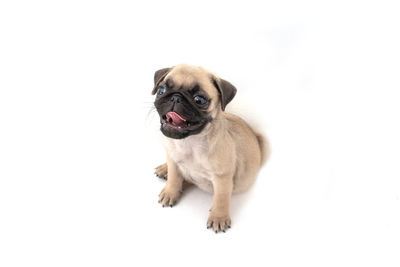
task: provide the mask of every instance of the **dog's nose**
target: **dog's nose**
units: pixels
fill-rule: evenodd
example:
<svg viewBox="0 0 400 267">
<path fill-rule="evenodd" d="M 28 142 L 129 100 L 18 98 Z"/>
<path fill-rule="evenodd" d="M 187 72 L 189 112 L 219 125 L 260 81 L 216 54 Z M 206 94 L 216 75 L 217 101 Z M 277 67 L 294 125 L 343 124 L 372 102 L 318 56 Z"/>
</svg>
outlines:
<svg viewBox="0 0 400 267">
<path fill-rule="evenodd" d="M 180 103 L 182 99 L 183 98 L 179 95 L 173 95 L 170 99 L 171 102 Z"/>
</svg>

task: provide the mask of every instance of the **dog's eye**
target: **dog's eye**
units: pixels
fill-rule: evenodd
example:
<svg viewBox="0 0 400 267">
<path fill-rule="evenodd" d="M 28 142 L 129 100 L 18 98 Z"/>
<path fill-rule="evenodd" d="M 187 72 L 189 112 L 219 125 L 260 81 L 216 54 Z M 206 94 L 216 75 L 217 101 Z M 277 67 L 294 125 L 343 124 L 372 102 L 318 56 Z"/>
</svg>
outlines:
<svg viewBox="0 0 400 267">
<path fill-rule="evenodd" d="M 162 85 L 158 87 L 157 95 L 161 95 L 165 93 L 166 89 L 167 88 L 163 85 Z"/>
<path fill-rule="evenodd" d="M 204 96 L 198 95 L 194 97 L 194 100 L 197 105 L 201 106 L 205 104 L 206 104 L 207 100 Z"/>
</svg>

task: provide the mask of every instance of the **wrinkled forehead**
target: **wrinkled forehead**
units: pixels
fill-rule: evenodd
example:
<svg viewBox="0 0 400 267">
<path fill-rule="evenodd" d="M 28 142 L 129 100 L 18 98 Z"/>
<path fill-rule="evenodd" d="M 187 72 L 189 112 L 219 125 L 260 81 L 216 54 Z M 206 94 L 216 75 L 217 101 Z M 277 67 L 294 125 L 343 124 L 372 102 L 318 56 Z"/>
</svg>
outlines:
<svg viewBox="0 0 400 267">
<path fill-rule="evenodd" d="M 209 95 L 209 97 L 213 97 L 217 96 L 217 92 L 213 85 L 212 80 L 212 74 L 203 69 L 199 67 L 185 66 L 177 66 L 171 70 L 169 74 L 166 76 L 165 80 L 169 86 L 181 90 L 191 90 L 196 87 L 198 87 Z"/>
</svg>

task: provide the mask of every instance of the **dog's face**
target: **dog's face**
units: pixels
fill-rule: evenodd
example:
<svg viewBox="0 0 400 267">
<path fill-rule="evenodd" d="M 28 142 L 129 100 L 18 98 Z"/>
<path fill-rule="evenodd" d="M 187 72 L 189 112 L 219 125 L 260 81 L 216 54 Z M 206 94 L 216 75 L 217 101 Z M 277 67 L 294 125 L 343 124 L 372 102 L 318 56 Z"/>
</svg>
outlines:
<svg viewBox="0 0 400 267">
<path fill-rule="evenodd" d="M 191 135 L 198 134 L 210 123 L 217 117 L 218 113 L 224 110 L 226 105 L 232 100 L 236 92 L 236 88 L 228 82 L 219 78 L 205 70 L 199 67 L 184 65 L 179 65 L 172 68 L 167 68 L 156 71 L 154 78 L 154 88 L 152 92 L 156 97 L 154 104 L 160 116 L 161 130 L 165 136 L 176 139 L 181 139 Z"/>
</svg>

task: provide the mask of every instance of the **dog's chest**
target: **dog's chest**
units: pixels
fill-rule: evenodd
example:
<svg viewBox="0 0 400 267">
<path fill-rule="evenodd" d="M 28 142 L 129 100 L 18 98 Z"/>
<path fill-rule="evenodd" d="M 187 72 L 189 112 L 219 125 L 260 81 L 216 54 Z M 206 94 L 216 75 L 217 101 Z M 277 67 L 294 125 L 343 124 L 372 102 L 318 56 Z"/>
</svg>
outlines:
<svg viewBox="0 0 400 267">
<path fill-rule="evenodd" d="M 191 182 L 208 191 L 211 185 L 212 173 L 209 162 L 209 157 L 207 148 L 207 144 L 200 138 L 189 137 L 182 140 L 175 140 L 167 139 L 165 143 L 166 148 L 171 159 L 176 162 L 181 172 L 185 179 Z"/>
</svg>

